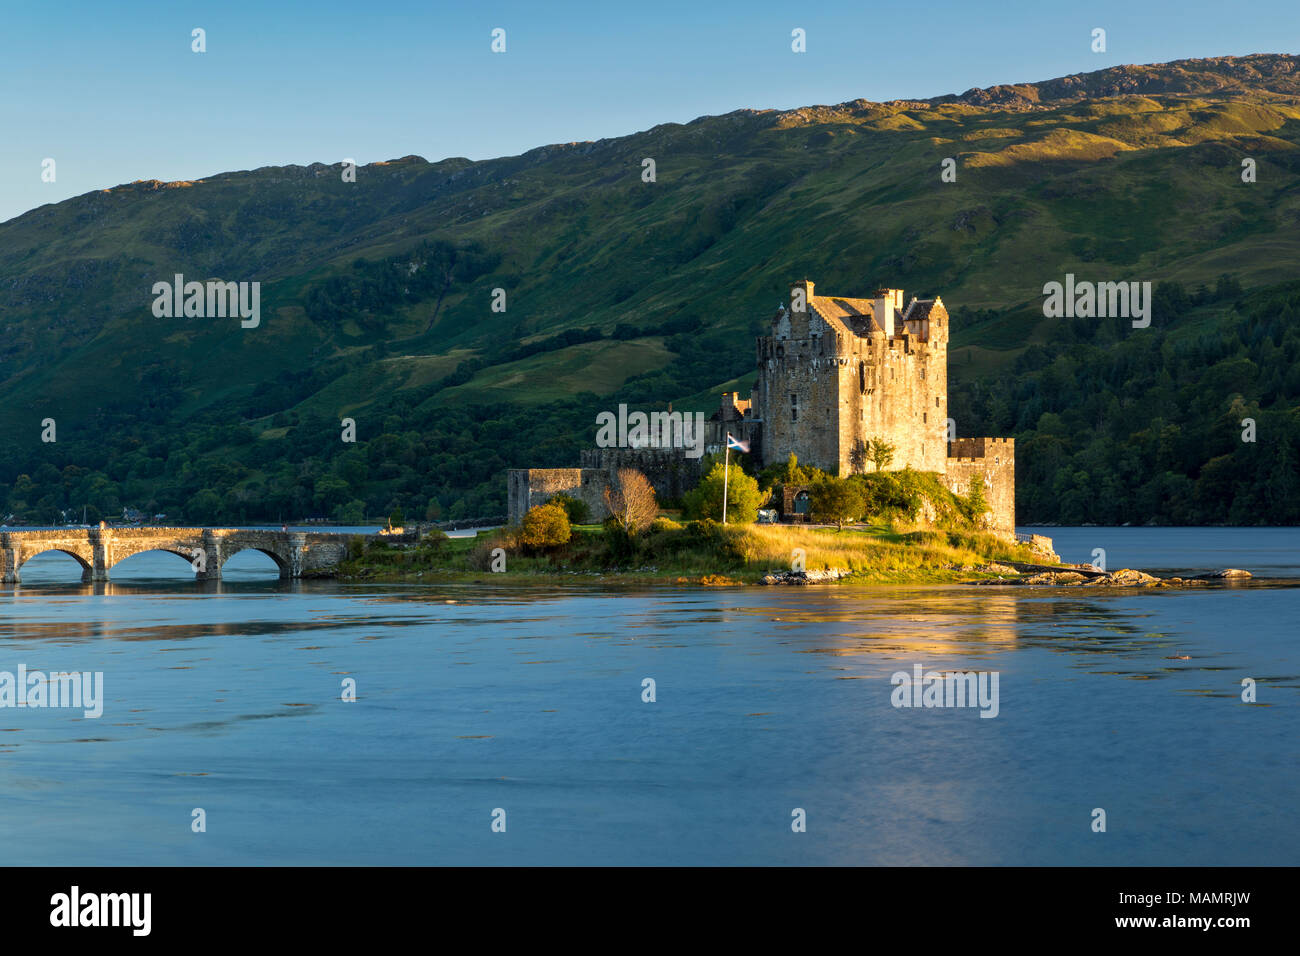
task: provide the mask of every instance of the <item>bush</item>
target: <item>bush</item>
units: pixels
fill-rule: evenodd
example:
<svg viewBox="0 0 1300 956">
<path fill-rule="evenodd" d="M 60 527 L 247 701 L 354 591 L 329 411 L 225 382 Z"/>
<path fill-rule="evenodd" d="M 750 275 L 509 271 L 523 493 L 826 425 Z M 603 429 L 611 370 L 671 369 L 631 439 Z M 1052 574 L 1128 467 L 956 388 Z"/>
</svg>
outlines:
<svg viewBox="0 0 1300 956">
<path fill-rule="evenodd" d="M 965 498 L 950 491 L 935 473 L 916 471 L 906 468 L 902 470 L 851 476 L 848 480 L 859 485 L 865 496 L 865 517 L 916 521 L 928 502 L 938 524 L 970 524 L 970 508 Z"/>
<path fill-rule="evenodd" d="M 696 486 L 684 496 L 685 513 L 694 519 L 716 521 L 722 519 L 722 498 L 725 478 L 727 490 L 727 523 L 752 523 L 756 518 L 758 510 L 766 500 L 766 496 L 760 490 L 757 480 L 744 472 L 738 465 L 732 464 L 729 470 L 719 461 Z"/>
<path fill-rule="evenodd" d="M 529 509 L 522 521 L 518 535 L 518 541 L 521 546 L 530 550 L 543 550 L 566 544 L 572 536 L 571 524 L 566 509 L 560 504 L 551 502 Z"/>
<path fill-rule="evenodd" d="M 475 570 L 484 571 L 492 571 L 493 552 L 499 548 L 508 553 L 519 549 L 519 528 L 503 528 L 492 532 L 481 532 L 477 535 L 476 542 L 467 559 L 469 567 Z"/>
<path fill-rule="evenodd" d="M 788 484 L 798 485 L 811 484 L 827 473 L 813 466 L 800 466 L 795 454 L 791 453 L 785 463 L 776 463 L 768 466 L 761 471 L 759 477 L 760 486 L 764 488 L 778 489 Z"/>
<path fill-rule="evenodd" d="M 651 523 L 650 530 L 653 532 L 676 531 L 681 530 L 683 525 L 667 517 L 658 517 Z"/>
<path fill-rule="evenodd" d="M 449 539 L 448 535 L 440 529 L 435 528 L 431 528 L 424 531 L 419 540 L 421 547 L 429 549 L 435 554 L 440 553 L 445 546 Z"/>
<path fill-rule="evenodd" d="M 706 518 L 691 522 L 685 528 L 685 538 L 690 547 L 706 552 L 721 565 L 743 561 L 745 556 L 740 529 Z"/>
<path fill-rule="evenodd" d="M 590 519 L 590 510 L 586 503 L 565 493 L 561 492 L 551 496 L 548 503 L 560 504 L 565 509 L 571 525 L 586 524 Z"/>
</svg>

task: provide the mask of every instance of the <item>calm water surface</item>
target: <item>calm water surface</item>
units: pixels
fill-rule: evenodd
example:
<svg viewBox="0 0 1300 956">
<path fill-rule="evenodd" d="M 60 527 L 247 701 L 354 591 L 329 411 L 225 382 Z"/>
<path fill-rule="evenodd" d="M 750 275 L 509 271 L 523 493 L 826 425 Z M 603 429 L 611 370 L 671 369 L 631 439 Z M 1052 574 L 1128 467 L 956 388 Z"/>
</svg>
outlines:
<svg viewBox="0 0 1300 956">
<path fill-rule="evenodd" d="M 23 568 L 23 585 L 0 590 L 0 671 L 103 671 L 104 716 L 87 720 L 79 710 L 0 708 L 0 831 L 9 864 L 1294 864 L 1299 862 L 1300 684 L 1300 529 L 1048 529 L 1064 559 L 1082 561 L 1106 547 L 1108 565 L 1193 571 L 1243 566 L 1262 575 L 1248 587 L 1152 592 L 982 587 L 700 589 L 522 588 L 485 583 L 419 588 L 279 582 L 269 559 L 250 551 L 231 558 L 223 583 L 195 584 L 181 558 L 156 552 L 127 559 L 100 588 L 79 584 L 79 568 L 65 555 L 40 555 Z M 1001 712 L 992 720 L 971 709 L 894 709 L 890 676 L 919 662 L 927 669 L 998 671 Z M 1257 680 L 1258 703 L 1241 702 L 1241 680 Z M 807 811 L 807 833 L 791 833 L 791 809 Z M 506 809 L 507 833 L 491 832 L 493 808 Z M 1107 833 L 1089 829 L 1095 807 L 1107 811 Z M 192 809 L 206 810 L 207 832 L 191 832 Z M 344 678 L 355 679 L 359 701 L 339 699 Z M 641 702 L 645 677 L 656 681 L 657 702 Z"/>
</svg>

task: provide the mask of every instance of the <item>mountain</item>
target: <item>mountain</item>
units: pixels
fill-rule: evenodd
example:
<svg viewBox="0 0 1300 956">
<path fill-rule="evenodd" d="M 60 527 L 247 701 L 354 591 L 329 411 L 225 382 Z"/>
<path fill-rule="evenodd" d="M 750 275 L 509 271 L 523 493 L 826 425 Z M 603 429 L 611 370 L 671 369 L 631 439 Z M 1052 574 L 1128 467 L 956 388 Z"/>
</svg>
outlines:
<svg viewBox="0 0 1300 956">
<path fill-rule="evenodd" d="M 598 142 L 559 144 L 492 161 L 401 159 L 361 167 L 347 183 L 340 165 L 269 167 L 178 183 L 138 182 L 43 206 L 0 225 L 0 428 L 0 513 L 41 521 L 82 504 L 111 517 L 125 506 L 206 522 L 405 512 L 460 517 L 504 512 L 504 467 L 570 464 L 592 439 L 595 413 L 624 401 L 712 409 L 718 391 L 752 381 L 753 338 L 798 277 L 851 296 L 885 285 L 943 298 L 953 315 L 951 410 L 960 434 L 1016 434 L 1023 521 L 1297 522 L 1299 353 L 1293 264 L 1300 253 L 1300 57 L 1265 54 L 1123 67 L 924 100 L 740 111 Z M 1153 325 L 1043 317 L 1042 286 L 1069 273 L 1090 281 L 1151 281 L 1158 291 Z M 174 278 L 261 283 L 261 320 L 155 318 L 153 285 Z M 1241 418 L 1257 419 L 1257 442 L 1240 441 Z M 355 420 L 356 443 L 340 441 L 343 417 Z M 940 177 L 947 158 L 955 160 L 956 182 Z M 643 181 L 644 159 L 654 160 L 655 182 Z M 1254 182 L 1243 182 L 1243 160 L 1253 160 Z"/>
</svg>

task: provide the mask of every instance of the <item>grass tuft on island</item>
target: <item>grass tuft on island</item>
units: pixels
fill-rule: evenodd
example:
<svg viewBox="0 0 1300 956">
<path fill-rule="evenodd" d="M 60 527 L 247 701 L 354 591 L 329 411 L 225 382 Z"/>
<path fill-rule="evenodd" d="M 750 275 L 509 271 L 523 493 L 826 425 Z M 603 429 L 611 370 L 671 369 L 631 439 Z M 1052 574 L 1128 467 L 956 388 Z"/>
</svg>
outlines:
<svg viewBox="0 0 1300 956">
<path fill-rule="evenodd" d="M 851 573 L 846 583 L 885 584 L 957 582 L 982 576 L 972 568 L 992 562 L 1042 562 L 1026 545 L 1013 544 L 1001 536 L 978 531 L 938 529 L 885 520 L 843 528 L 748 524 L 724 526 L 709 520 L 680 523 L 660 517 L 649 530 L 629 540 L 598 525 L 576 525 L 567 543 L 539 550 L 521 546 L 517 529 L 505 528 L 481 532 L 476 537 L 450 538 L 434 533 L 410 545 L 355 538 L 336 576 L 343 580 L 439 582 L 491 578 L 506 581 L 609 580 L 713 586 L 757 583 L 769 572 L 790 571 L 800 549 L 805 570 L 845 569 Z"/>
</svg>

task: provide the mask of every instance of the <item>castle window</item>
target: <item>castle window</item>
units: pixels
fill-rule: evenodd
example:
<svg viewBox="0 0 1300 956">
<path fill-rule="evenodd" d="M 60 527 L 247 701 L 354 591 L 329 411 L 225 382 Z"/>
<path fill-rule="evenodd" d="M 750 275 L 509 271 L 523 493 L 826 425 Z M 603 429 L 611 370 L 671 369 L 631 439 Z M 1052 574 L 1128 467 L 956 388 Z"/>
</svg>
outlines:
<svg viewBox="0 0 1300 956">
<path fill-rule="evenodd" d="M 921 368 L 920 373 L 920 378 L 924 381 L 926 377 L 926 370 L 923 368 Z"/>
<path fill-rule="evenodd" d="M 791 422 L 797 422 L 798 418 L 797 395 L 792 393 L 791 396 Z"/>
<path fill-rule="evenodd" d="M 940 397 L 936 395 L 935 398 L 935 406 L 939 408 L 940 402 Z"/>
<path fill-rule="evenodd" d="M 928 423 L 928 413 L 923 413 L 923 424 Z"/>
</svg>

